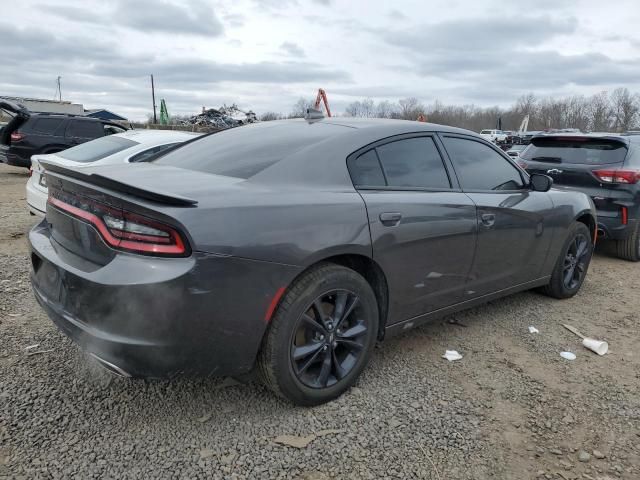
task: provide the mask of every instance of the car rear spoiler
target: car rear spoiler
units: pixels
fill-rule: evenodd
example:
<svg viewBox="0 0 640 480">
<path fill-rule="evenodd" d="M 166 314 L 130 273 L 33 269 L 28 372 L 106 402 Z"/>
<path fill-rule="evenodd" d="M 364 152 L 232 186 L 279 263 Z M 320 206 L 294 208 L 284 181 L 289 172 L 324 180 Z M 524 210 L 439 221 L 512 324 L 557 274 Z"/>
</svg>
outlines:
<svg viewBox="0 0 640 480">
<path fill-rule="evenodd" d="M 195 206 L 199 201 L 167 192 L 153 191 L 126 184 L 105 176 L 98 174 L 86 174 L 46 161 L 39 161 L 40 165 L 46 170 L 50 172 L 79 180 L 101 187 L 164 204 L 176 206 Z"/>
</svg>

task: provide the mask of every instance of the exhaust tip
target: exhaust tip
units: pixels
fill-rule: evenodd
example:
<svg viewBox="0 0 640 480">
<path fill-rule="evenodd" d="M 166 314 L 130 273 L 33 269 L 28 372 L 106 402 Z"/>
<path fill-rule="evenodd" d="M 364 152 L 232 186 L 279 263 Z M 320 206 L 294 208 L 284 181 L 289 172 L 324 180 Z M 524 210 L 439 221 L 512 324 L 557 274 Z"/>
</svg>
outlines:
<svg viewBox="0 0 640 480">
<path fill-rule="evenodd" d="M 597 235 L 598 239 L 605 239 L 607 236 L 605 230 L 599 228 L 598 230 L 597 228 Z"/>
<path fill-rule="evenodd" d="M 95 354 L 90 352 L 89 355 L 93 358 L 104 368 L 111 373 L 116 375 L 120 377 L 129 378 L 133 377 L 129 373 L 124 370 L 116 365 L 101 358 Z"/>
</svg>

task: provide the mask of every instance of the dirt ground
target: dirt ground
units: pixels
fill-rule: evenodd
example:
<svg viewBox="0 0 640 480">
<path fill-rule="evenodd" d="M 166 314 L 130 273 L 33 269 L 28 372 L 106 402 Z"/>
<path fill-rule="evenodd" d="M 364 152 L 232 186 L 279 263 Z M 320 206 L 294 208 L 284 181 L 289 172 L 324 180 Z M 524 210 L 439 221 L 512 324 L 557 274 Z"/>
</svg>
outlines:
<svg viewBox="0 0 640 480">
<path fill-rule="evenodd" d="M 276 398 L 258 384 L 239 384 L 228 379 L 177 379 L 170 381 L 135 381 L 112 378 L 97 367 L 54 327 L 37 305 L 30 291 L 26 235 L 35 221 L 25 208 L 26 170 L 0 165 L 0 478 L 295 478 L 313 480 L 336 478 L 523 479 L 640 479 L 640 337 L 640 266 L 596 253 L 582 291 L 572 300 L 557 301 L 533 292 L 519 294 L 436 322 L 380 344 L 358 385 L 338 400 L 316 408 L 297 408 Z M 569 323 L 586 334 L 609 342 L 610 352 L 602 358 L 584 349 L 577 338 L 560 324 Z M 301 448 L 280 444 L 279 435 L 308 436 L 308 446 Z M 464 359 L 450 363 L 440 357 L 448 348 L 460 351 Z M 561 350 L 576 353 L 574 362 L 559 357 Z M 528 326 L 535 326 L 540 333 L 529 333 Z M 24 347 L 40 344 L 30 353 Z"/>
</svg>

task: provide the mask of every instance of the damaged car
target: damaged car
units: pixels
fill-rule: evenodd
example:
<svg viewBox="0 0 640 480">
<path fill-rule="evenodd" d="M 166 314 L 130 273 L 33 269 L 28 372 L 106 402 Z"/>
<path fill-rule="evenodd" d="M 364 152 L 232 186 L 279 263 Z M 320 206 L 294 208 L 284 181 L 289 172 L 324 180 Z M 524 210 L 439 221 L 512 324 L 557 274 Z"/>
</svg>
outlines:
<svg viewBox="0 0 640 480">
<path fill-rule="evenodd" d="M 107 369 L 128 377 L 169 377 L 187 373 L 240 376 L 254 371 L 271 390 L 299 405 L 315 405 L 334 399 L 354 384 L 370 360 L 375 342 L 421 325 L 430 320 L 517 292 L 535 288 L 555 298 L 568 298 L 578 293 L 589 268 L 597 226 L 594 204 L 583 192 L 554 190 L 548 175 L 528 174 L 496 146 L 470 131 L 433 124 L 397 120 L 321 118 L 258 123 L 201 137 L 149 163 L 72 170 L 43 161 L 49 194 L 45 220 L 30 231 L 32 285 L 36 298 L 55 324 Z"/>
</svg>

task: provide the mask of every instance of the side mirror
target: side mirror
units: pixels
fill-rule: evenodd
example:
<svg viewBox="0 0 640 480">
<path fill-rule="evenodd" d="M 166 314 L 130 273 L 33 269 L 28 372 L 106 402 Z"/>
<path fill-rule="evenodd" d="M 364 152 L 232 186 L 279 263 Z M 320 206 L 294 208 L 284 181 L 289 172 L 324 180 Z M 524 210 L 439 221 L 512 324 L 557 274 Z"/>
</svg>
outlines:
<svg viewBox="0 0 640 480">
<path fill-rule="evenodd" d="M 553 183 L 553 179 L 547 175 L 539 174 L 530 174 L 530 186 L 531 190 L 541 192 L 545 192 L 549 191 Z"/>
</svg>

